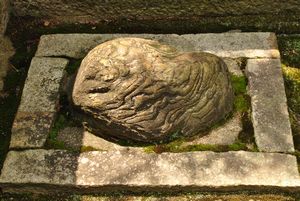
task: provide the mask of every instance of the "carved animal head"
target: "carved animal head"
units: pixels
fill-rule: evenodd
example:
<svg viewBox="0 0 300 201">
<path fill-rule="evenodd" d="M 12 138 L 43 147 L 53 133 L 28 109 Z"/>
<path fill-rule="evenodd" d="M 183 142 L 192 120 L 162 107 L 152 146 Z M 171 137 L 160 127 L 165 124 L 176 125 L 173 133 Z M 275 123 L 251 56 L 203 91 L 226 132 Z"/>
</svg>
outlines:
<svg viewBox="0 0 300 201">
<path fill-rule="evenodd" d="M 73 102 L 89 117 L 88 124 L 91 129 L 103 135 L 149 142 L 168 138 L 172 133 L 179 132 L 183 135 L 194 135 L 208 128 L 221 119 L 232 110 L 233 94 L 226 65 L 220 58 L 211 54 L 195 52 L 182 53 L 170 46 L 162 44 L 157 41 L 137 38 L 119 38 L 101 44 L 93 49 L 83 60 L 76 78 L 73 93 Z"/>
</svg>

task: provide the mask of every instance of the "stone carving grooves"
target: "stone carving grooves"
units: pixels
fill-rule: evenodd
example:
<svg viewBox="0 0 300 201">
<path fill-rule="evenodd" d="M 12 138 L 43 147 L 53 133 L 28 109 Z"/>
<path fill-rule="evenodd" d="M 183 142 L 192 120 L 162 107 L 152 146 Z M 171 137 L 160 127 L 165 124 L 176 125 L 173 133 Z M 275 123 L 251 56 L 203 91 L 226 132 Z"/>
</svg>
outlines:
<svg viewBox="0 0 300 201">
<path fill-rule="evenodd" d="M 170 135 L 181 134 L 185 136 L 194 135 L 208 128 L 221 119 L 232 110 L 233 94 L 226 65 L 221 59 L 214 55 L 207 53 L 192 52 L 184 53 L 179 52 L 174 48 L 152 40 L 133 38 L 119 38 L 101 44 L 92 50 L 83 60 L 75 81 L 73 92 L 73 103 L 80 108 L 87 120 L 89 129 L 102 136 L 109 136 L 115 138 L 132 139 L 130 140 L 149 142 L 167 139 Z"/>
</svg>

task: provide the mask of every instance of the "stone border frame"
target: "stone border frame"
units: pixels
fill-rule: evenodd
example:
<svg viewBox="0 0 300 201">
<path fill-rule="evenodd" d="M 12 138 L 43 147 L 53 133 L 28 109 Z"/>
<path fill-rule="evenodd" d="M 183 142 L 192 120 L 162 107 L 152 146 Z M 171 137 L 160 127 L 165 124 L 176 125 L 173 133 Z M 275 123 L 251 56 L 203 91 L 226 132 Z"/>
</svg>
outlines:
<svg viewBox="0 0 300 201">
<path fill-rule="evenodd" d="M 5 191 L 13 191 L 21 185 L 26 184 L 21 190 L 32 191 L 40 185 L 53 186 L 48 191 L 57 191 L 57 187 L 69 188 L 84 192 L 101 191 L 108 188 L 115 189 L 142 189 L 177 188 L 192 187 L 196 189 L 230 189 L 234 187 L 252 188 L 256 187 L 279 188 L 293 190 L 299 190 L 300 180 L 295 156 L 280 153 L 294 152 L 294 148 L 281 69 L 280 56 L 277 46 L 276 36 L 272 33 L 224 33 L 220 34 L 157 35 L 149 34 L 59 34 L 42 36 L 35 56 L 32 60 L 19 108 L 13 125 L 10 149 L 0 177 L 0 184 Z M 84 57 L 88 51 L 100 43 L 116 37 L 140 37 L 154 39 L 170 44 L 183 51 L 204 51 L 228 58 L 247 58 L 246 74 L 249 81 L 249 94 L 251 98 L 252 116 L 255 138 L 259 151 L 272 153 L 255 153 L 241 151 L 221 153 L 205 152 L 184 153 L 144 154 L 129 151 L 115 152 L 89 152 L 78 155 L 59 150 L 43 150 L 44 145 L 47 138 L 56 113 L 59 96 L 59 90 L 69 58 L 79 59 Z M 13 149 L 28 149 L 24 151 L 13 151 Z"/>
</svg>

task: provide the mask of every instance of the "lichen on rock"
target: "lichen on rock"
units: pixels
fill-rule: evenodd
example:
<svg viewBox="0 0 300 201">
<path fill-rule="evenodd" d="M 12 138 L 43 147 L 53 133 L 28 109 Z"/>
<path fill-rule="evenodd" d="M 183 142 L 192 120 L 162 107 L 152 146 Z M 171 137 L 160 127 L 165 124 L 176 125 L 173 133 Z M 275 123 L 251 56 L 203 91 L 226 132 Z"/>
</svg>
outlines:
<svg viewBox="0 0 300 201">
<path fill-rule="evenodd" d="M 232 110 L 233 100 L 233 93 L 226 65 L 219 57 L 208 53 L 200 52 L 180 52 L 168 45 L 162 44 L 157 41 L 137 38 L 118 38 L 101 44 L 91 50 L 81 63 L 75 82 L 72 96 L 74 104 L 84 115 L 89 129 L 100 136 L 146 142 L 154 142 L 168 139 L 173 134 L 188 136 L 198 134 L 222 119 Z"/>
</svg>

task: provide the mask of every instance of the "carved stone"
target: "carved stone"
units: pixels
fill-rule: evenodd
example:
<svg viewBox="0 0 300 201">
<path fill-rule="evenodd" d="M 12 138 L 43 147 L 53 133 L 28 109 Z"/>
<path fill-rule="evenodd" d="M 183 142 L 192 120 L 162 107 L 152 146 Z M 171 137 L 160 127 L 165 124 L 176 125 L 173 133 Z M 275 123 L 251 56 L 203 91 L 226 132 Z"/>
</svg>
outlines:
<svg viewBox="0 0 300 201">
<path fill-rule="evenodd" d="M 200 52 L 191 52 L 183 53 L 170 46 L 162 44 L 156 41 L 136 38 L 119 38 L 101 44 L 88 53 L 82 62 L 76 78 L 72 95 L 74 104 L 84 115 L 87 122 L 87 126 L 92 132 L 105 137 L 146 142 L 164 141 L 173 135 L 189 136 L 201 133 L 223 118 L 232 110 L 233 94 L 227 68 L 223 60 L 212 54 Z"/>
</svg>

